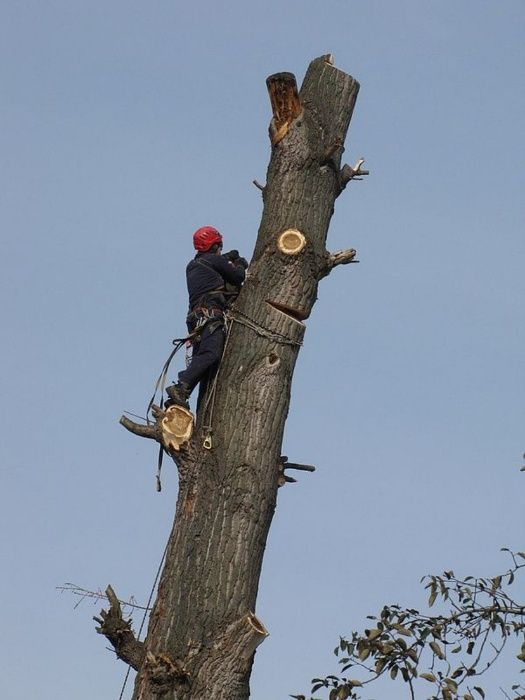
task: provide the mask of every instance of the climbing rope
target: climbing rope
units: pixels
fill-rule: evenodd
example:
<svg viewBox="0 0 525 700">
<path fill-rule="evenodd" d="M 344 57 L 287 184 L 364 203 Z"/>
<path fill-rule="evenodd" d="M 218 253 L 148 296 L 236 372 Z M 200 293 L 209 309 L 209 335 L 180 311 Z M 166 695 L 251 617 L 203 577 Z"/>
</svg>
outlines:
<svg viewBox="0 0 525 700">
<path fill-rule="evenodd" d="M 150 424 L 149 415 L 156 398 L 157 393 L 160 388 L 160 406 L 162 409 L 164 401 L 163 396 L 166 380 L 167 373 L 171 362 L 174 356 L 187 341 L 191 339 L 191 334 L 184 338 L 178 338 L 173 340 L 174 349 L 172 350 L 163 366 L 155 385 L 154 392 L 147 406 L 146 417 L 147 424 Z"/>
<path fill-rule="evenodd" d="M 203 446 L 206 449 L 211 450 L 213 446 L 212 436 L 213 434 L 213 418 L 216 390 L 217 383 L 222 363 L 222 357 L 224 357 L 227 348 L 234 322 L 249 328 L 260 336 L 278 343 L 299 347 L 302 346 L 302 342 L 294 340 L 279 332 L 266 328 L 258 323 L 246 314 L 238 309 L 233 305 L 225 314 L 224 318 L 226 329 L 226 337 L 221 360 L 206 399 L 203 415 L 206 422 L 203 427 L 205 435 Z"/>
<path fill-rule="evenodd" d="M 254 331 L 258 335 L 278 343 L 288 345 L 300 347 L 304 344 L 300 341 L 297 341 L 277 331 L 265 327 L 243 312 L 242 312 L 233 305 L 228 313 L 229 318 L 234 322 L 247 327 Z"/>
<path fill-rule="evenodd" d="M 172 341 L 174 347 L 163 366 L 155 385 L 154 392 L 148 404 L 146 414 L 146 421 L 149 426 L 150 422 L 150 415 L 157 393 L 160 388 L 160 407 L 163 408 L 164 402 L 163 397 L 167 374 L 171 362 L 174 356 L 187 341 L 191 339 L 192 334 L 184 338 L 177 338 Z M 161 473 L 164 451 L 162 443 L 159 448 L 157 464 L 156 483 L 156 489 L 158 493 L 162 490 L 161 479 Z"/>
<path fill-rule="evenodd" d="M 186 345 L 194 339 L 196 333 L 194 331 L 184 338 L 177 338 L 172 341 L 174 347 L 163 366 L 155 385 L 154 392 L 148 404 L 146 415 L 146 423 L 150 425 L 150 415 L 157 393 L 160 388 L 160 408 L 162 409 L 164 405 L 164 400 L 163 396 L 169 367 L 173 358 L 183 345 Z M 161 479 L 161 473 L 164 451 L 162 443 L 159 448 L 157 464 L 156 483 L 156 489 L 158 493 L 162 490 Z"/>
<path fill-rule="evenodd" d="M 145 610 L 137 636 L 137 641 L 140 641 L 140 637 L 146 620 L 147 615 L 151 608 L 150 608 L 152 599 L 157 586 L 158 581 L 166 557 L 169 541 L 168 539 L 159 565 L 157 571 L 153 585 L 147 602 L 145 608 Z M 122 700 L 129 676 L 131 670 L 131 666 L 128 666 L 127 672 L 124 680 L 118 700 Z"/>
</svg>

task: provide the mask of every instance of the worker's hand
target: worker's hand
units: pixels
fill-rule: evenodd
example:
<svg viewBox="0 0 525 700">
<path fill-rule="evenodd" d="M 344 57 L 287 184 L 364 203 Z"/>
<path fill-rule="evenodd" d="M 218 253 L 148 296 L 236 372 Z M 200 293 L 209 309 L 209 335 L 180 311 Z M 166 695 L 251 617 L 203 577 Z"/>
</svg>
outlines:
<svg viewBox="0 0 525 700">
<path fill-rule="evenodd" d="M 232 262 L 236 262 L 239 258 L 239 251 L 234 249 L 225 253 L 223 253 L 223 257 L 227 259 L 228 261 Z"/>
<path fill-rule="evenodd" d="M 235 265 L 241 267 L 245 270 L 247 269 L 249 265 L 248 261 L 244 258 L 239 256 L 234 262 Z"/>
</svg>

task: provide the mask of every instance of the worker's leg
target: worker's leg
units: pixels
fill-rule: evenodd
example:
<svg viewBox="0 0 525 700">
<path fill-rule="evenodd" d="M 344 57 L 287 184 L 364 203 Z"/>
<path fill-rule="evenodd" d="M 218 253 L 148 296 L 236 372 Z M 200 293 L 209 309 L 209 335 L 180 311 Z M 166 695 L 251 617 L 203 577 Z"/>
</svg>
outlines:
<svg viewBox="0 0 525 700">
<path fill-rule="evenodd" d="M 178 379 L 180 383 L 187 387 L 189 394 L 199 382 L 209 371 L 213 371 L 217 366 L 221 358 L 224 346 L 224 327 L 222 324 L 218 326 L 213 322 L 206 325 L 203 330 L 199 342 L 194 345 L 192 359 L 189 367 L 178 374 Z"/>
</svg>

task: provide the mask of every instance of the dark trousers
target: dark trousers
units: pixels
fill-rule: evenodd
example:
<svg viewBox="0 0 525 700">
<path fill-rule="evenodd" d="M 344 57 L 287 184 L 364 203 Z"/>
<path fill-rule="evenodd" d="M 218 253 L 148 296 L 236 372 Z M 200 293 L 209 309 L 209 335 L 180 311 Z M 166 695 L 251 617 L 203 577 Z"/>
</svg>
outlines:
<svg viewBox="0 0 525 700">
<path fill-rule="evenodd" d="M 188 386 L 190 393 L 194 389 L 196 385 L 204 379 L 207 380 L 210 374 L 217 369 L 223 351 L 225 339 L 224 326 L 222 321 L 210 320 L 204 327 L 202 331 L 193 344 L 192 358 L 189 367 L 178 374 L 178 380 Z"/>
</svg>

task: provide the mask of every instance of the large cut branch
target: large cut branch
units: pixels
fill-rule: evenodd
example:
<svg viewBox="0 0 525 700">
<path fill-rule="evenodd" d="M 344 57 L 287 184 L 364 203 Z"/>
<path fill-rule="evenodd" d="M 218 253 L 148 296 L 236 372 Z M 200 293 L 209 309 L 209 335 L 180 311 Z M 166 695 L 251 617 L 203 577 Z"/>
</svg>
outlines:
<svg viewBox="0 0 525 700">
<path fill-rule="evenodd" d="M 97 632 L 104 635 L 112 645 L 118 657 L 133 668 L 138 671 L 142 665 L 145 657 L 145 649 L 144 644 L 136 639 L 131 627 L 131 621 L 123 619 L 120 603 L 115 593 L 110 585 L 106 588 L 106 593 L 110 606 L 109 610 L 101 610 L 100 617 L 92 618 L 100 625 L 96 629 Z"/>
<path fill-rule="evenodd" d="M 214 688 L 215 697 L 228 698 L 237 696 L 234 689 L 237 685 L 243 688 L 246 674 L 250 669 L 255 649 L 261 644 L 268 635 L 267 630 L 254 613 L 248 613 L 232 623 L 213 641 L 207 661 L 201 668 L 196 677 L 192 681 L 192 692 L 194 698 L 203 698 L 212 697 L 208 694 L 210 688 Z"/>
</svg>

